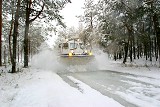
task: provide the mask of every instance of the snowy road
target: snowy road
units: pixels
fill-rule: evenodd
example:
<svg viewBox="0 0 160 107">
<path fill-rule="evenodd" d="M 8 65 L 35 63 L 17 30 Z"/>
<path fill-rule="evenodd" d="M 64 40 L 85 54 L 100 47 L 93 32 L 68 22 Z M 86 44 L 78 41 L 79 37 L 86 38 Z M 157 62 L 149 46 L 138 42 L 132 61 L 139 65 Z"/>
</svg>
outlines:
<svg viewBox="0 0 160 107">
<path fill-rule="evenodd" d="M 112 98 L 126 107 L 160 107 L 160 84 L 158 79 L 143 76 L 139 76 L 131 74 L 115 72 L 106 70 L 106 71 L 89 72 L 85 72 L 67 73 L 59 73 L 59 74 L 63 79 L 65 81 L 72 86 L 76 88 L 81 91 L 82 91 L 79 86 L 69 79 L 69 77 L 73 77 L 79 80 L 100 92 L 104 95 L 108 96 L 108 97 Z"/>
</svg>

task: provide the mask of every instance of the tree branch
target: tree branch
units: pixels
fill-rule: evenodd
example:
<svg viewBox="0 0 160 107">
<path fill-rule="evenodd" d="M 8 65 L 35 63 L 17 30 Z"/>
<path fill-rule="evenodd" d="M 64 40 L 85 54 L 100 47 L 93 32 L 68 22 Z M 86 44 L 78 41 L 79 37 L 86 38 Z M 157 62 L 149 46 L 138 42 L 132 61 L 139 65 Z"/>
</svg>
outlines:
<svg viewBox="0 0 160 107">
<path fill-rule="evenodd" d="M 31 23 L 32 22 L 40 16 L 43 11 L 45 4 L 44 2 L 41 10 L 40 12 L 39 10 L 39 12 L 34 18 L 29 21 Z"/>
</svg>

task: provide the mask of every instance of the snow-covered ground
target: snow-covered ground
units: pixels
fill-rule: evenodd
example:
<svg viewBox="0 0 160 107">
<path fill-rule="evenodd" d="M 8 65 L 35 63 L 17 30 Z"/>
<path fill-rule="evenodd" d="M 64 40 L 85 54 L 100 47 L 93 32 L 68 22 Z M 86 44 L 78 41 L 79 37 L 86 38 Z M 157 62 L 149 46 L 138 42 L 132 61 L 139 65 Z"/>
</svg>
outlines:
<svg viewBox="0 0 160 107">
<path fill-rule="evenodd" d="M 114 107 L 122 107 L 122 106 L 113 100 L 100 94 L 100 93 L 94 90 L 82 83 L 83 84 L 79 83 L 82 85 L 83 92 L 80 91 L 70 86 L 62 80 L 59 76 L 54 73 L 50 71 L 46 71 L 38 69 L 32 69 L 34 68 L 30 69 L 24 69 L 23 72 L 16 74 L 8 74 L 2 75 L 1 79 L 2 79 L 4 84 L 1 84 L 0 98 L 0 103 L 1 107 L 76 107 L 97 107 L 101 106 L 102 107 L 106 107 L 106 105 L 111 105 Z"/>
<path fill-rule="evenodd" d="M 56 73 L 59 69 L 60 71 L 62 67 L 62 65 L 58 63 L 56 55 L 55 56 L 51 50 L 44 50 L 44 51 L 39 53 L 39 54 L 34 56 L 32 61 L 31 62 L 31 67 L 28 69 L 22 69 L 22 72 L 19 72 L 15 74 L 11 74 L 6 72 L 1 73 L 0 78 L 1 83 L 0 84 L 0 107 L 108 107 L 106 106 L 115 107 L 124 107 L 112 99 L 105 96 L 88 86 L 84 83 L 72 77 L 69 77 L 73 82 L 79 86 L 81 90 L 75 89 L 77 88 L 72 87 L 63 81 Z M 143 76 L 148 77 L 156 78 L 158 83 L 159 78 L 160 80 L 159 74 L 160 76 L 159 68 L 155 67 L 140 67 L 136 66 L 130 67 L 126 67 L 118 61 L 116 62 L 108 59 L 108 58 L 104 53 L 100 52 L 96 57 L 98 65 L 98 68 L 108 70 L 118 71 L 119 72 L 132 73 Z M 147 79 L 141 78 L 142 81 L 148 81 Z M 4 71 L 6 70 L 3 67 Z"/>
<path fill-rule="evenodd" d="M 160 68 L 158 67 L 159 63 L 155 61 L 154 61 L 151 63 L 150 61 L 146 61 L 144 57 L 144 59 L 137 59 L 135 60 L 131 63 L 129 63 L 129 61 L 125 64 L 121 63 L 124 61 L 120 60 L 115 61 L 110 59 L 107 54 L 106 54 L 101 51 L 100 51 L 96 54 L 98 54 L 96 57 L 97 65 L 98 63 L 98 68 L 101 70 L 111 70 L 113 71 L 126 73 L 138 75 L 149 77 L 158 78 L 160 79 L 160 75 L 159 77 L 160 72 Z"/>
</svg>

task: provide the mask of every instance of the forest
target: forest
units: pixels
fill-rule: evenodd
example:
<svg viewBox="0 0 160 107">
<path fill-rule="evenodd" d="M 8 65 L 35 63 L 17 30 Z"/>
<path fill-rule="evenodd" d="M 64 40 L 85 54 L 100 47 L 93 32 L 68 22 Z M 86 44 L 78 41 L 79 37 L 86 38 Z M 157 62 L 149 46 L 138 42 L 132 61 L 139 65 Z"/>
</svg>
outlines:
<svg viewBox="0 0 160 107">
<path fill-rule="evenodd" d="M 50 32 L 55 30 L 55 26 L 51 22 L 54 21 L 58 24 L 57 25 L 65 26 L 62 21 L 62 16 L 60 15 L 60 11 L 64 8 L 67 3 L 72 2 L 69 0 L 58 0 L 60 1 L 54 0 L 5 0 L 1 0 L 0 4 L 1 6 L 0 11 L 1 9 L 1 25 L 1 38 L 0 53 L 0 66 L 10 64 L 12 65 L 12 69 L 11 73 L 13 73 L 17 72 L 17 68 L 16 66 L 19 61 L 23 62 L 24 66 L 24 67 L 28 67 L 29 60 L 32 55 L 37 53 L 38 52 L 38 48 L 42 42 L 43 43 L 46 39 Z"/>
<path fill-rule="evenodd" d="M 159 18 L 160 12 L 160 1 L 158 0 L 96 0 L 98 1 L 90 0 L 85 0 L 85 3 L 83 7 L 84 14 L 82 15 L 77 16 L 77 17 L 81 23 L 78 29 L 78 30 L 73 27 L 70 28 L 66 30 L 67 29 L 60 30 L 59 35 L 61 37 L 71 37 L 77 34 L 79 35 L 84 42 L 85 43 L 86 42 L 100 45 L 100 47 L 104 48 L 104 51 L 108 53 L 114 60 L 121 59 L 122 59 L 124 64 L 128 61 L 127 60 L 128 58 L 130 63 L 131 62 L 135 59 L 144 58 L 152 62 L 153 60 L 159 62 L 160 60 L 160 28 L 159 24 L 160 22 Z"/>
<path fill-rule="evenodd" d="M 160 62 L 160 23 L 159 17 L 160 13 L 160 0 L 94 0 L 85 0 L 83 8 L 84 14 L 82 15 L 77 14 L 76 18 L 79 18 L 80 25 L 79 28 L 72 27 L 68 29 L 63 21 L 63 17 L 60 12 L 68 3 L 72 3 L 72 0 L 9 0 L 0 0 L 0 30 L 0 65 L 12 65 L 12 73 L 18 72 L 16 66 L 18 62 L 23 62 L 23 67 L 28 67 L 30 57 L 38 52 L 38 47 L 46 40 L 48 35 L 52 32 L 56 32 L 59 37 L 56 43 L 60 42 L 60 38 L 65 37 L 79 36 L 83 41 L 84 43 L 88 43 L 92 44 L 97 45 L 110 55 L 111 55 L 114 60 L 123 59 L 123 63 L 127 63 L 127 58 L 131 62 L 135 59 L 144 58 L 150 61 L 157 60 L 155 61 Z M 61 26 L 61 29 L 57 29 L 57 26 Z"/>
</svg>

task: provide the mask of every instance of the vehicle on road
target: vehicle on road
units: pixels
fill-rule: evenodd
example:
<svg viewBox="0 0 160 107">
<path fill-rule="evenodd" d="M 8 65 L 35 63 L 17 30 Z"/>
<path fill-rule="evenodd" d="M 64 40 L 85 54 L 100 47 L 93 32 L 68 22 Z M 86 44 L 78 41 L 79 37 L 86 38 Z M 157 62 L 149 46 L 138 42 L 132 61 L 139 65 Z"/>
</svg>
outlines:
<svg viewBox="0 0 160 107">
<path fill-rule="evenodd" d="M 63 42 L 59 44 L 60 52 L 60 56 L 65 57 L 88 57 L 93 56 L 92 49 L 91 50 L 91 45 L 89 44 L 84 44 L 79 38 L 75 38 L 73 39 L 65 39 L 65 41 L 63 41 Z"/>
<path fill-rule="evenodd" d="M 61 43 L 59 45 L 60 56 L 63 62 L 64 61 L 66 62 L 64 63 L 77 64 L 85 64 L 89 62 L 93 59 L 94 56 L 92 52 L 92 48 L 91 44 L 87 43 L 89 44 L 85 44 L 78 38 L 72 38 L 70 39 L 66 39 Z"/>
</svg>

